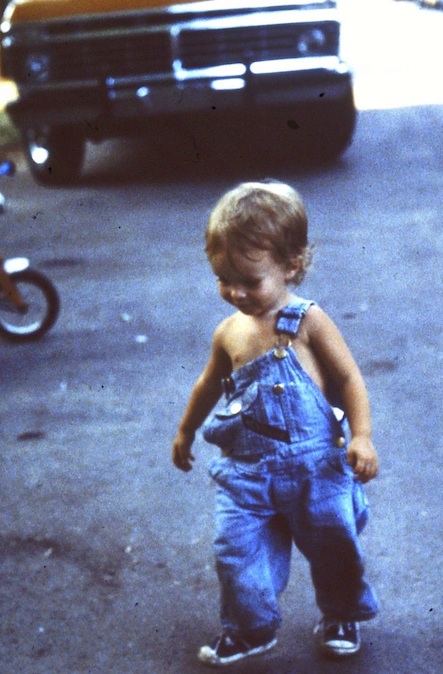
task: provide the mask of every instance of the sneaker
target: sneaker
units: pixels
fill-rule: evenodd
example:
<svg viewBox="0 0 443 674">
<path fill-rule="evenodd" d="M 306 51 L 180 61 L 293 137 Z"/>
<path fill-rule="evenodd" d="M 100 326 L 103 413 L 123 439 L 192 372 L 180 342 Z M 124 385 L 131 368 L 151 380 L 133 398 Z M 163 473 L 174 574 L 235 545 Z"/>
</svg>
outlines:
<svg viewBox="0 0 443 674">
<path fill-rule="evenodd" d="M 219 667 L 228 665 L 250 656 L 258 655 L 267 651 L 274 647 L 278 641 L 275 637 L 265 642 L 251 644 L 247 641 L 239 637 L 232 637 L 225 634 L 215 639 L 212 646 L 205 645 L 201 648 L 198 654 L 198 659 L 203 663 L 210 666 Z"/>
<path fill-rule="evenodd" d="M 315 629 L 315 633 L 320 635 L 320 649 L 323 654 L 335 657 L 345 657 L 357 653 L 360 647 L 360 635 L 359 624 L 355 622 L 336 621 L 323 618 Z"/>
</svg>

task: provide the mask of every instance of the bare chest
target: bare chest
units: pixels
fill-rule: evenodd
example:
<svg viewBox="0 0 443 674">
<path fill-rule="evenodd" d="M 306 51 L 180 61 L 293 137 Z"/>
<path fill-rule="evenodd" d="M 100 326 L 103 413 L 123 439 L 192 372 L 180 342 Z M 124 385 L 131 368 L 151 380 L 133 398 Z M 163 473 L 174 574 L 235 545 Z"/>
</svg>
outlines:
<svg viewBox="0 0 443 674">
<path fill-rule="evenodd" d="M 300 364 L 322 391 L 326 389 L 326 376 L 316 355 L 305 340 L 299 335 L 293 337 L 277 336 L 274 330 L 274 326 L 270 326 L 269 329 L 256 330 L 234 329 L 229 336 L 226 342 L 226 349 L 231 361 L 233 370 L 237 370 L 253 360 L 257 359 L 266 353 L 282 344 L 294 350 Z"/>
</svg>

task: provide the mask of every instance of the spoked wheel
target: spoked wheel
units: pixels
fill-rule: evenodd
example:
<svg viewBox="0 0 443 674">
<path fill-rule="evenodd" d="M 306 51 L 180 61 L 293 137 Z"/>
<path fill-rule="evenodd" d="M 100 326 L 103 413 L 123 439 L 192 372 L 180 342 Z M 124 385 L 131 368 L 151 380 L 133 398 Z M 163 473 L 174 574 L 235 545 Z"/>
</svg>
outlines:
<svg viewBox="0 0 443 674">
<path fill-rule="evenodd" d="M 17 287 L 26 305 L 26 311 L 21 312 L 4 297 L 0 297 L 0 333 L 10 341 L 23 342 L 39 339 L 53 326 L 58 316 L 60 305 L 58 293 L 51 281 L 38 271 L 28 268 L 28 269 L 10 274 L 11 279 Z"/>
</svg>

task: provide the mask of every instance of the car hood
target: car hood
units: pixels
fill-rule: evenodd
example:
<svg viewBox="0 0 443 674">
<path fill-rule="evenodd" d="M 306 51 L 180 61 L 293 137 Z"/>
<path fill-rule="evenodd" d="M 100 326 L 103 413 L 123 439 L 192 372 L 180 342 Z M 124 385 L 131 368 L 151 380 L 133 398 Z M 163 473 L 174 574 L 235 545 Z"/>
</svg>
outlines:
<svg viewBox="0 0 443 674">
<path fill-rule="evenodd" d="M 12 22 L 35 21 L 90 14 L 104 14 L 125 11 L 162 8 L 172 5 L 185 4 L 197 4 L 189 0 L 145 0 L 15 0 L 8 5 L 4 18 Z"/>
<path fill-rule="evenodd" d="M 206 0 L 57 0 L 13 0 L 7 7 L 4 18 L 11 23 L 17 23 L 29 21 L 36 21 L 83 15 L 103 14 L 168 8 L 173 14 L 175 6 L 188 5 L 191 10 L 199 10 L 216 9 L 233 10 L 243 7 L 259 9 L 273 3 L 266 0 Z M 280 0 L 274 3 L 281 6 L 296 5 L 302 7 L 317 6 L 334 6 L 335 2 L 331 0 Z"/>
</svg>

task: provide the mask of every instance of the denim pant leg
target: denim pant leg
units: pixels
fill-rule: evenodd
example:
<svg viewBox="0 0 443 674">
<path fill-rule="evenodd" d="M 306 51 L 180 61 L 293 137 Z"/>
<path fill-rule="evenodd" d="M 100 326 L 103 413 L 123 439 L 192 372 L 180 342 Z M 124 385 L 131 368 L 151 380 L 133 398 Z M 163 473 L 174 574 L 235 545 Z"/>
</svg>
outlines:
<svg viewBox="0 0 443 674">
<path fill-rule="evenodd" d="M 214 545 L 221 596 L 221 621 L 223 630 L 231 634 L 240 633 L 244 635 L 254 636 L 275 631 L 281 622 L 277 598 L 288 582 L 292 541 L 290 532 L 283 519 L 275 516 L 272 505 L 267 498 L 267 476 L 257 472 L 256 476 L 242 473 L 242 467 L 226 459 L 215 461 L 211 473 L 217 484 L 216 509 L 216 534 Z"/>
<path fill-rule="evenodd" d="M 323 456 L 320 460 L 316 459 L 309 468 L 304 491 L 304 520 L 301 529 L 299 520 L 294 531 L 294 537 L 297 545 L 307 558 L 309 562 L 318 605 L 322 613 L 329 618 L 353 621 L 363 621 L 374 617 L 378 611 L 377 599 L 365 576 L 363 560 L 358 535 L 367 514 L 361 510 L 361 486 L 355 484 L 353 475 L 342 456 L 331 453 Z"/>
<path fill-rule="evenodd" d="M 288 522 L 286 518 L 280 514 L 273 517 L 268 523 L 265 533 L 264 545 L 267 547 L 268 557 L 275 594 L 278 596 L 286 589 L 289 580 L 291 557 L 293 542 L 293 536 Z"/>
</svg>

